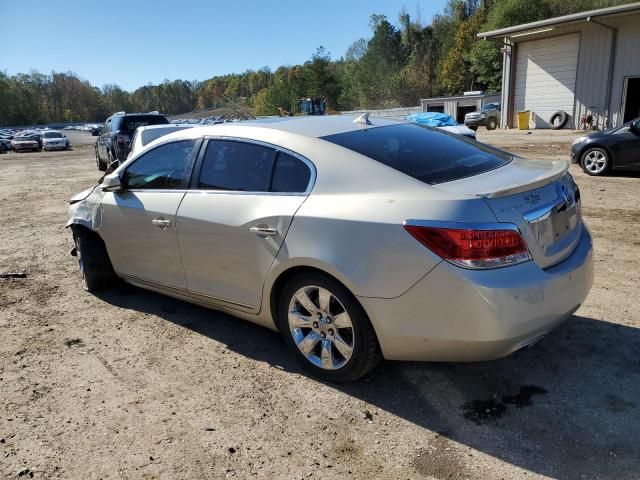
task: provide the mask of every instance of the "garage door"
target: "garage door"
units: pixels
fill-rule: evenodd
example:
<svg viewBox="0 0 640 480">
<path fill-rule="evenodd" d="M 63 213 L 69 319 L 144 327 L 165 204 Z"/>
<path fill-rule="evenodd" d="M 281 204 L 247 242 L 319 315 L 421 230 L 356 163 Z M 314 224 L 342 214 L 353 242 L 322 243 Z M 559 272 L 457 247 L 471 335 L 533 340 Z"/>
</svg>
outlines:
<svg viewBox="0 0 640 480">
<path fill-rule="evenodd" d="M 574 93 L 580 34 L 571 34 L 545 39 L 519 43 L 517 49 L 516 72 L 514 90 L 514 114 L 513 125 L 518 124 L 515 116 L 518 111 L 527 110 L 532 111 L 530 127 L 549 128 L 551 116 L 557 111 L 562 110 L 572 116 L 574 108 Z M 572 117 L 567 126 L 572 127 Z"/>
</svg>

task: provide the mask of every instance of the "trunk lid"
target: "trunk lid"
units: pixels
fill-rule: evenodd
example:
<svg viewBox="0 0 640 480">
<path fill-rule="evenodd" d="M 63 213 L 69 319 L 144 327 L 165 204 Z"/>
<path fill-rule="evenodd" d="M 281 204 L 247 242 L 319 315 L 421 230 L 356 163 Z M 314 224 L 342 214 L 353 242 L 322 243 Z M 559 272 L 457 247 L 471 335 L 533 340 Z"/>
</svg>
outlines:
<svg viewBox="0 0 640 480">
<path fill-rule="evenodd" d="M 582 227 L 580 193 L 568 171 L 568 164 L 564 161 L 534 161 L 515 157 L 512 162 L 502 167 L 479 175 L 437 185 L 441 189 L 454 193 L 479 196 L 484 198 L 499 222 L 513 223 L 519 228 L 534 261 L 542 268 L 548 268 L 567 258 L 573 251 L 581 239 Z"/>
</svg>

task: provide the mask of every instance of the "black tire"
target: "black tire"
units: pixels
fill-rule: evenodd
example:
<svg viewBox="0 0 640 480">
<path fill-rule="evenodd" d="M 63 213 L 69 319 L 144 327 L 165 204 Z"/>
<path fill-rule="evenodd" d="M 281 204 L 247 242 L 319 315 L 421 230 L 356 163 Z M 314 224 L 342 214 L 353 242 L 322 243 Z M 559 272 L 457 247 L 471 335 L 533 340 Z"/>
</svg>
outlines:
<svg viewBox="0 0 640 480">
<path fill-rule="evenodd" d="M 106 171 L 107 167 L 107 164 L 103 163 L 100 158 L 98 151 L 97 145 L 96 144 L 95 151 L 95 155 L 97 167 L 99 171 Z"/>
<path fill-rule="evenodd" d="M 567 113 L 563 111 L 558 111 L 553 114 L 550 119 L 551 129 L 556 130 L 561 129 L 565 127 L 567 123 L 569 118 Z M 559 123 L 556 124 L 555 121 L 559 119 Z"/>
<path fill-rule="evenodd" d="M 289 348 L 294 354 L 298 362 L 302 367 L 313 375 L 324 380 L 341 383 L 357 380 L 374 368 L 382 358 L 380 349 L 375 332 L 363 308 L 349 290 L 330 276 L 319 273 L 304 273 L 292 277 L 285 285 L 278 300 L 277 316 L 279 327 Z M 312 363 L 299 349 L 293 337 L 288 321 L 289 305 L 297 291 L 306 287 L 314 288 L 318 287 L 328 290 L 349 316 L 352 326 L 352 335 L 350 339 L 353 344 L 352 354 L 345 364 L 334 370 L 325 369 Z M 333 350 L 335 355 L 339 356 L 337 350 Z M 319 341 L 316 348 L 322 345 Z"/>
<path fill-rule="evenodd" d="M 497 119 L 493 118 L 489 118 L 486 125 L 487 130 L 494 130 L 497 128 L 498 124 Z"/>
<path fill-rule="evenodd" d="M 106 289 L 115 285 L 117 281 L 117 277 L 114 271 L 103 241 L 96 233 L 82 227 L 74 226 L 72 228 L 73 236 L 76 247 L 76 254 L 82 278 L 83 288 L 90 292 L 95 292 Z"/>
<path fill-rule="evenodd" d="M 592 176 L 602 176 L 607 174 L 611 168 L 611 158 L 609 153 L 605 149 L 598 147 L 592 147 L 586 149 L 582 154 L 580 158 L 580 165 L 585 174 Z"/>
</svg>

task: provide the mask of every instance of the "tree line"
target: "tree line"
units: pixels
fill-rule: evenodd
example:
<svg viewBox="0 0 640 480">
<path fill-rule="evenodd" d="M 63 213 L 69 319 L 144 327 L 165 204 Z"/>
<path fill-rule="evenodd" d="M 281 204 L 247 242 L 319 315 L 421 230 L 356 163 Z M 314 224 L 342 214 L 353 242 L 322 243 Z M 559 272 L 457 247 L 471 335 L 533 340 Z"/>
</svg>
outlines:
<svg viewBox="0 0 640 480">
<path fill-rule="evenodd" d="M 279 107 L 295 112 L 298 98 L 312 96 L 324 96 L 330 108 L 340 110 L 418 105 L 420 98 L 459 94 L 467 90 L 499 91 L 501 84 L 502 57 L 499 42 L 477 40 L 476 33 L 562 15 L 630 2 L 626 0 L 448 0 L 443 12 L 436 15 L 427 24 L 402 9 L 395 24 L 385 16 L 375 14 L 370 17 L 371 39 L 357 39 L 339 59 L 332 60 L 329 51 L 320 46 L 309 60 L 300 65 L 278 67 L 275 71 L 267 67 L 242 73 L 216 76 L 204 81 L 166 80 L 158 85 L 148 85 L 129 92 L 112 83 L 99 88 L 71 72 L 46 74 L 35 72 L 10 76 L 0 71 L 0 125 L 23 125 L 65 122 L 101 121 L 116 111 L 160 111 L 169 115 L 223 106 L 229 99 L 253 110 L 256 115 L 275 115 Z"/>
</svg>

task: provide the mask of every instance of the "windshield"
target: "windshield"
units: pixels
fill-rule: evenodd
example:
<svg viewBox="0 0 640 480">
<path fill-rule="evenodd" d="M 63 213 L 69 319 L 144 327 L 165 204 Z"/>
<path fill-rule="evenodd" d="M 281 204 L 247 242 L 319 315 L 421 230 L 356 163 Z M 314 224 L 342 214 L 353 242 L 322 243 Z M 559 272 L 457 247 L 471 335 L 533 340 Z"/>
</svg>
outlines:
<svg viewBox="0 0 640 480">
<path fill-rule="evenodd" d="M 44 134 L 44 138 L 63 138 L 63 136 L 61 133 L 57 132 L 45 132 Z"/>
<path fill-rule="evenodd" d="M 409 124 L 400 124 L 390 126 L 364 129 L 322 137 L 324 140 L 340 145 L 386 165 L 427 184 L 433 184 L 451 181 L 483 173 L 500 167 L 510 162 L 511 156 L 499 150 L 454 134 L 449 134 L 436 129 Z"/>
<path fill-rule="evenodd" d="M 115 117 L 113 121 L 115 125 L 113 130 L 119 130 L 123 132 L 133 133 L 135 129 L 142 126 L 162 124 L 169 124 L 169 121 L 163 115 L 132 115 L 124 117 Z"/>
</svg>

